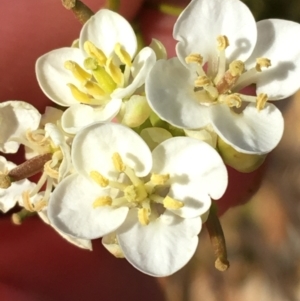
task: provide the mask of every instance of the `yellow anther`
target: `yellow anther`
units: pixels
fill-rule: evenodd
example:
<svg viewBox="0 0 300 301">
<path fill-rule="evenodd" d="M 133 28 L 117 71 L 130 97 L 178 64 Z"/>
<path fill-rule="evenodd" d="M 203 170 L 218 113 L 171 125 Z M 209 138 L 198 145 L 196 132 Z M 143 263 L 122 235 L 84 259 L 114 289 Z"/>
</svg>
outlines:
<svg viewBox="0 0 300 301">
<path fill-rule="evenodd" d="M 245 66 L 244 68 L 244 63 L 241 61 L 238 60 L 231 62 L 229 66 L 229 70 L 230 74 L 234 77 L 239 76 L 243 73 Z"/>
<path fill-rule="evenodd" d="M 185 62 L 188 64 L 192 63 L 196 63 L 200 65 L 202 65 L 203 61 L 203 57 L 199 54 L 196 53 L 188 55 L 185 59 Z"/>
<path fill-rule="evenodd" d="M 106 66 L 106 70 L 110 75 L 115 83 L 119 86 L 123 86 L 124 84 L 124 76 L 120 68 L 113 63 L 112 58 L 109 58 L 107 61 Z"/>
<path fill-rule="evenodd" d="M 169 209 L 173 209 L 174 210 L 182 208 L 184 205 L 184 203 L 180 201 L 178 201 L 174 199 L 169 196 L 166 196 L 164 200 L 163 199 L 163 204 L 165 208 Z"/>
<path fill-rule="evenodd" d="M 57 179 L 59 178 L 59 174 L 58 170 L 52 167 L 52 160 L 51 160 L 47 162 L 46 162 L 44 166 L 44 171 L 46 174 L 52 178 Z"/>
<path fill-rule="evenodd" d="M 151 182 L 152 182 L 156 185 L 165 185 L 167 181 L 168 181 L 170 177 L 169 174 L 162 175 L 160 174 L 152 174 L 151 177 Z"/>
<path fill-rule="evenodd" d="M 261 68 L 263 67 L 267 68 L 271 66 L 271 61 L 269 59 L 265 58 L 257 58 L 256 60 L 256 64 L 255 69 L 259 72 L 263 71 L 262 70 Z"/>
<path fill-rule="evenodd" d="M 9 176 L 4 174 L 1 174 L 0 177 L 0 188 L 2 189 L 6 189 L 10 187 L 11 185 L 11 180 Z"/>
<path fill-rule="evenodd" d="M 92 75 L 84 70 L 84 69 L 79 66 L 76 62 L 72 61 L 66 61 L 64 64 L 64 66 L 66 69 L 71 71 L 74 77 L 82 83 L 84 83 L 92 78 Z"/>
<path fill-rule="evenodd" d="M 150 221 L 149 218 L 150 213 L 148 209 L 146 208 L 140 208 L 138 211 L 138 218 L 140 223 L 144 226 L 148 225 Z"/>
<path fill-rule="evenodd" d="M 217 37 L 217 49 L 220 51 L 225 50 L 229 45 L 229 41 L 227 37 L 228 36 L 222 35 L 221 35 Z"/>
<path fill-rule="evenodd" d="M 91 101 L 93 99 L 87 94 L 81 91 L 74 85 L 70 83 L 66 85 L 70 88 L 70 89 L 73 96 L 76 100 L 82 103 L 87 103 L 88 105 Z"/>
<path fill-rule="evenodd" d="M 137 186 L 131 185 L 127 186 L 124 191 L 124 195 L 128 202 L 141 202 L 145 200 L 148 196 L 145 186 L 142 184 Z"/>
<path fill-rule="evenodd" d="M 210 79 L 206 76 L 199 76 L 194 82 L 195 87 L 205 87 L 211 85 L 212 85 L 212 83 Z"/>
<path fill-rule="evenodd" d="M 94 209 L 98 207 L 109 206 L 113 205 L 112 204 L 112 198 L 108 196 L 104 196 L 97 198 L 93 203 L 93 207 Z"/>
<path fill-rule="evenodd" d="M 35 212 L 35 209 L 32 204 L 30 200 L 30 198 L 29 191 L 26 191 L 22 192 L 22 195 L 23 205 L 25 209 L 31 212 Z"/>
<path fill-rule="evenodd" d="M 34 208 L 36 212 L 39 212 L 43 210 L 41 209 L 43 209 L 47 206 L 47 202 L 43 199 L 40 199 L 39 201 L 34 204 Z"/>
<path fill-rule="evenodd" d="M 96 183 L 102 187 L 107 187 L 109 184 L 109 180 L 102 175 L 97 171 L 91 171 L 90 174 L 91 179 L 96 182 Z"/>
<path fill-rule="evenodd" d="M 120 43 L 117 43 L 114 48 L 114 50 L 117 56 L 118 56 L 122 63 L 128 66 L 130 66 L 132 65 L 131 60 L 131 58 L 127 51 L 123 48 L 122 47 Z"/>
<path fill-rule="evenodd" d="M 115 168 L 118 172 L 122 172 L 124 171 L 126 167 L 119 153 L 114 153 L 112 157 L 113 163 Z"/>
<path fill-rule="evenodd" d="M 106 56 L 103 51 L 97 48 L 92 42 L 88 41 L 87 40 L 84 44 L 84 49 L 88 55 L 95 59 L 96 59 L 100 66 L 104 66 L 106 62 L 107 59 Z"/>
<path fill-rule="evenodd" d="M 240 108 L 242 103 L 242 100 L 240 96 L 238 95 L 240 94 L 235 93 L 233 94 L 231 94 L 227 96 L 226 95 L 225 102 L 229 107 L 233 107 Z"/>
<path fill-rule="evenodd" d="M 88 93 L 94 97 L 101 96 L 105 96 L 106 94 L 104 90 L 96 83 L 91 81 L 87 81 L 85 85 L 84 86 Z"/>
<path fill-rule="evenodd" d="M 265 105 L 268 100 L 268 95 L 263 93 L 262 93 L 258 95 L 256 101 L 256 107 L 258 111 L 262 111 L 260 110 L 264 109 Z"/>
</svg>

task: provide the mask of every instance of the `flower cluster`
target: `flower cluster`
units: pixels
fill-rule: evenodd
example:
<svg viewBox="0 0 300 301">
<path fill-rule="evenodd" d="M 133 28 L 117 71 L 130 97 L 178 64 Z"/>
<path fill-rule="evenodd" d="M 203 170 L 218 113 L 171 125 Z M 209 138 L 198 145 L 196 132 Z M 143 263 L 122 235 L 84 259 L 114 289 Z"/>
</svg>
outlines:
<svg viewBox="0 0 300 301">
<path fill-rule="evenodd" d="M 225 193 L 228 183 L 227 164 L 242 172 L 252 172 L 262 164 L 266 156 L 279 142 L 283 133 L 284 123 L 281 113 L 271 101 L 282 99 L 294 94 L 300 86 L 300 51 L 294 46 L 296 37 L 300 35 L 300 25 L 286 20 L 264 20 L 256 23 L 249 9 L 240 0 L 193 0 L 179 17 L 174 27 L 173 37 L 178 41 L 176 48 L 177 56 L 169 59 L 162 43 L 154 39 L 149 46 L 141 48 L 131 25 L 120 15 L 106 9 L 100 10 L 85 23 L 77 40 L 69 47 L 53 50 L 40 57 L 36 63 L 36 74 L 39 85 L 46 95 L 63 109 L 48 107 L 42 116 L 32 105 L 21 101 L 7 101 L 0 104 L 0 151 L 4 153 L 16 153 L 20 145 L 24 145 L 26 161 L 18 167 L 0 155 L 0 210 L 6 212 L 17 204 L 23 208 L 21 212 L 13 215 L 14 223 L 21 223 L 22 218 L 36 213 L 66 239 L 81 248 L 92 249 L 91 240 L 101 238 L 105 248 L 117 257 L 124 257 L 140 271 L 153 276 L 166 276 L 178 271 L 191 259 L 198 245 L 198 236 L 203 225 L 216 211 L 211 209 Z M 27 178 L 39 175 L 36 183 Z"/>
</svg>

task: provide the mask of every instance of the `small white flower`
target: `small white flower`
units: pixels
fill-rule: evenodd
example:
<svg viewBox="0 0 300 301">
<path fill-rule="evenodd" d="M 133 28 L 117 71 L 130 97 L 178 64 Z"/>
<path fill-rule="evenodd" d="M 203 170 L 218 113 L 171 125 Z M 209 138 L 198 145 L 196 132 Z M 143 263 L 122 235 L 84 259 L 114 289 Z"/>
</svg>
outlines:
<svg viewBox="0 0 300 301">
<path fill-rule="evenodd" d="M 44 55 L 37 60 L 36 67 L 36 74 L 40 87 L 50 99 L 61 106 L 70 107 L 62 116 L 62 125 L 65 131 L 74 134 L 82 127 L 97 121 L 109 121 L 116 116 L 119 111 L 124 98 L 129 99 L 134 93 L 139 94 L 143 91 L 142 87 L 145 81 L 146 76 L 156 60 L 155 51 L 149 47 L 145 47 L 137 55 L 137 41 L 136 36 L 131 26 L 123 17 L 116 13 L 103 8 L 87 21 L 81 31 L 79 41 L 79 48 L 69 47 L 54 50 Z"/>
<path fill-rule="evenodd" d="M 30 104 L 23 101 L 7 101 L 0 103 L 0 151 L 6 153 L 14 153 L 18 150 L 20 143 L 12 139 L 13 137 L 24 138 L 28 130 L 34 130 L 38 128 L 41 119 L 41 115 L 35 107 Z"/>
<path fill-rule="evenodd" d="M 201 229 L 201 216 L 209 210 L 211 203 L 211 198 L 218 199 L 222 196 L 227 186 L 227 171 L 220 157 L 215 150 L 205 143 L 188 137 L 180 137 L 168 139 L 156 147 L 152 153 L 144 141 L 133 131 L 119 124 L 109 123 L 107 124 L 94 124 L 78 132 L 74 139 L 72 147 L 72 161 L 78 174 L 71 175 L 62 181 L 56 188 L 49 201 L 49 218 L 52 224 L 64 232 L 75 237 L 93 239 L 115 232 L 117 241 L 128 261 L 141 271 L 154 276 L 162 276 L 172 274 L 186 264 L 195 251 L 198 243 L 197 235 Z M 114 246 L 114 252 L 119 253 Z"/>
<path fill-rule="evenodd" d="M 281 139 L 284 125 L 282 116 L 279 110 L 266 100 L 276 100 L 288 97 L 297 91 L 300 85 L 300 56 L 299 45 L 300 25 L 290 21 L 273 19 L 260 21 L 256 23 L 249 9 L 241 2 L 237 0 L 193 0 L 179 17 L 174 27 L 173 36 L 178 41 L 176 49 L 178 58 L 158 61 L 151 71 L 146 81 L 146 93 L 151 107 L 161 118 L 178 127 L 186 129 L 199 129 L 211 124 L 214 130 L 225 142 L 241 152 L 252 154 L 262 154 L 267 153 L 273 149 Z M 245 95 L 241 90 L 254 82 L 256 85 L 257 97 Z"/>
<path fill-rule="evenodd" d="M 25 190 L 30 190 L 34 188 L 35 184 L 26 179 L 18 181 L 12 182 L 10 187 L 6 188 L 0 188 L 0 210 L 5 213 L 6 212 L 15 206 L 17 202 L 21 200 L 22 196 L 22 192 Z M 3 175 L 7 175 L 9 171 L 16 167 L 14 163 L 7 161 L 4 157 L 0 156 L 0 176 Z"/>
</svg>

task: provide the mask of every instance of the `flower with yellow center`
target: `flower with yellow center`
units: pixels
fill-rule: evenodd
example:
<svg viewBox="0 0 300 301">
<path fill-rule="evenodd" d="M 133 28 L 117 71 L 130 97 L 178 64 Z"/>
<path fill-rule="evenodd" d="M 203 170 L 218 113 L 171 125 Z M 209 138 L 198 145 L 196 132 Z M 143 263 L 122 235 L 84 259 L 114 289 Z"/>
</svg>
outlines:
<svg viewBox="0 0 300 301">
<path fill-rule="evenodd" d="M 30 104 L 23 101 L 7 101 L 0 103 L 0 151 L 4 153 L 16 153 L 19 148 L 20 143 L 11 138 L 17 137 L 23 139 L 26 135 L 27 130 L 36 130 L 40 124 L 41 115 L 35 107 Z"/>
<path fill-rule="evenodd" d="M 44 93 L 54 102 L 62 106 L 69 107 L 62 117 L 62 126 L 66 132 L 74 134 L 82 127 L 97 121 L 105 122 L 109 121 L 117 115 L 124 99 L 128 100 L 132 96 L 136 94 L 143 98 L 143 87 L 146 76 L 156 60 L 155 50 L 147 46 L 137 53 L 137 38 L 130 24 L 120 15 L 107 9 L 103 9 L 98 12 L 85 23 L 80 33 L 79 48 L 67 47 L 54 50 L 44 55 L 37 60 L 36 67 L 36 75 L 40 86 Z M 142 101 L 147 104 L 146 98 Z"/>
<path fill-rule="evenodd" d="M 214 131 L 228 144 L 240 152 L 251 154 L 265 154 L 272 150 L 280 141 L 284 127 L 282 115 L 278 109 L 267 101 L 285 98 L 296 92 L 300 86 L 300 55 L 298 37 L 300 33 L 300 25 L 291 21 L 281 20 L 264 20 L 256 23 L 249 9 L 240 0 L 192 0 L 176 21 L 173 32 L 173 36 L 178 42 L 176 48 L 178 58 L 158 61 L 150 72 L 146 82 L 146 93 L 150 106 L 161 119 L 165 120 L 175 126 L 186 129 L 199 129 L 211 125 Z M 256 84 L 256 96 L 246 95 L 244 88 L 252 84 Z"/>
<path fill-rule="evenodd" d="M 74 139 L 72 147 L 72 162 L 77 173 L 66 178 L 57 186 L 50 199 L 49 206 L 49 216 L 51 223 L 64 232 L 79 238 L 93 239 L 115 233 L 116 239 L 124 255 L 135 267 L 150 275 L 161 276 L 172 274 L 186 264 L 193 254 L 198 244 L 197 235 L 201 228 L 201 218 L 210 208 L 211 198 L 218 199 L 222 196 L 227 186 L 227 171 L 218 153 L 206 143 L 187 137 L 171 138 L 160 144 L 151 152 L 146 143 L 133 131 L 125 126 L 113 123 L 97 123 L 78 132 Z"/>
</svg>

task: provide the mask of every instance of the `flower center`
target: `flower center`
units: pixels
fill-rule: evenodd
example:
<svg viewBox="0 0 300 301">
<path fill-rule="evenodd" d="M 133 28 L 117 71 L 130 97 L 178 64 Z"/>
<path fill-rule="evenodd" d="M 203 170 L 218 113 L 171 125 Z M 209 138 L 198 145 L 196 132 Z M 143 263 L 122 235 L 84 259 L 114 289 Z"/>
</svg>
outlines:
<svg viewBox="0 0 300 301">
<path fill-rule="evenodd" d="M 229 44 L 228 38 L 225 36 L 217 36 L 218 64 L 217 69 L 214 73 L 210 70 L 207 73 L 203 68 L 203 59 L 201 55 L 196 53 L 188 55 L 185 60 L 188 64 L 195 63 L 197 67 L 196 71 L 197 77 L 194 83 L 194 92 L 196 93 L 198 101 L 202 104 L 209 105 L 221 103 L 225 103 L 231 108 L 235 107 L 240 108 L 243 102 L 255 102 L 257 110 L 259 111 L 263 109 L 268 99 L 268 95 L 261 93 L 256 97 L 242 94 L 237 92 L 253 83 L 257 73 L 262 72 L 262 68 L 267 68 L 271 66 L 271 61 L 266 58 L 257 58 L 255 67 L 246 71 L 244 62 L 237 60 L 233 61 L 227 66 L 225 51 Z M 212 70 L 212 66 L 208 66 L 208 69 Z M 213 73 L 214 74 L 211 76 L 207 74 Z"/>
<path fill-rule="evenodd" d="M 172 198 L 164 192 L 169 189 L 170 185 L 168 183 L 169 179 L 169 175 L 152 174 L 149 181 L 139 178 L 131 168 L 125 165 L 119 153 L 114 153 L 112 158 L 114 166 L 118 173 L 126 175 L 130 182 L 129 184 L 125 184 L 124 182 L 112 181 L 103 176 L 102 174 L 94 170 L 89 173 L 92 180 L 102 187 L 108 187 L 116 189 L 122 192 L 123 196 L 115 198 L 114 199 L 110 196 L 102 196 L 96 199 L 93 204 L 94 208 L 105 206 L 111 206 L 115 208 L 126 206 L 130 208 L 138 207 L 138 216 L 139 222 L 143 225 L 148 225 L 150 221 L 156 219 L 160 214 L 161 204 L 165 208 L 174 210 L 182 208 L 184 204 L 183 203 Z"/>
<path fill-rule="evenodd" d="M 92 42 L 86 41 L 84 44 L 84 49 L 89 57 L 84 60 L 84 69 L 75 62 L 70 60 L 65 62 L 64 67 L 71 72 L 75 79 L 79 82 L 80 86 L 78 87 L 71 83 L 67 84 L 74 98 L 79 102 L 92 105 L 106 105 L 110 100 L 110 94 L 117 88 L 122 88 L 128 85 L 131 70 L 130 69 L 132 59 L 126 50 L 118 43 L 114 46 L 114 55 L 107 58 L 103 51 L 95 46 Z M 117 56 L 124 68 L 121 69 L 118 64 L 114 63 L 113 56 Z"/>
</svg>

